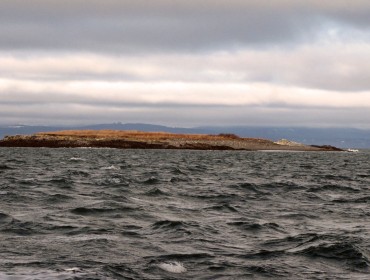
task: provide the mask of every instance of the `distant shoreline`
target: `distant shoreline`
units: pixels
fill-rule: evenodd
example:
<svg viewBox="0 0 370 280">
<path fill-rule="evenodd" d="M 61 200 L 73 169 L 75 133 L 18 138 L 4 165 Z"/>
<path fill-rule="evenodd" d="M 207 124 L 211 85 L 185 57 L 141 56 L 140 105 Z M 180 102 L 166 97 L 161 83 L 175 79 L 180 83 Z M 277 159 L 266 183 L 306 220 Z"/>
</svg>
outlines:
<svg viewBox="0 0 370 280">
<path fill-rule="evenodd" d="M 344 150 L 331 146 L 310 146 L 284 140 L 277 142 L 271 140 L 258 138 L 243 138 L 233 134 L 220 134 L 216 135 L 198 134 L 179 134 L 160 132 L 127 131 L 115 130 L 65 130 L 67 131 L 46 132 L 42 132 L 31 135 L 23 135 L 7 136 L 0 140 L 0 147 L 37 147 L 60 148 L 78 148 L 82 147 L 103 148 L 132 149 L 170 149 L 205 150 L 244 150 L 248 151 L 267 150 L 275 150 L 282 151 L 286 150 L 295 151 L 342 151 Z"/>
</svg>

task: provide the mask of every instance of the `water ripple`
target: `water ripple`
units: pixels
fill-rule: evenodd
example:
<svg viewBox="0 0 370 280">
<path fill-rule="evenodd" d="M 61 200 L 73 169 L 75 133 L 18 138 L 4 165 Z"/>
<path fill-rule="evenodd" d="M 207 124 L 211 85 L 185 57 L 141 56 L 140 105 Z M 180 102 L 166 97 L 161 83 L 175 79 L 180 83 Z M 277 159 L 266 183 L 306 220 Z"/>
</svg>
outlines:
<svg viewBox="0 0 370 280">
<path fill-rule="evenodd" d="M 367 279 L 370 271 L 370 203 L 369 173 L 370 167 L 370 152 L 350 153 L 306 153 L 218 151 L 124 150 L 110 149 L 56 149 L 0 148 L 0 235 L 2 248 L 0 266 L 0 279 L 250 279 Z"/>
</svg>

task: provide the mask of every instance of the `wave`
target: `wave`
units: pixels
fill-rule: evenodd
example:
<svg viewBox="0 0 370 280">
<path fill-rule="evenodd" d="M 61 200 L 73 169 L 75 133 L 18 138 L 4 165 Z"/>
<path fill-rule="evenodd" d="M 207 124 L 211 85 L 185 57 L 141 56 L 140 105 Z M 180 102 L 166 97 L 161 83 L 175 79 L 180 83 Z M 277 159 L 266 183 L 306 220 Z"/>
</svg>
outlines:
<svg viewBox="0 0 370 280">
<path fill-rule="evenodd" d="M 120 168 L 113 165 L 106 167 L 102 167 L 99 169 L 104 170 L 119 170 Z"/>
<path fill-rule="evenodd" d="M 138 238 L 140 238 L 141 240 L 142 236 L 139 232 L 132 231 L 128 231 L 127 230 L 120 232 L 120 236 L 121 235 L 125 237 Z"/>
<path fill-rule="evenodd" d="M 367 268 L 370 266 L 370 262 L 367 255 L 359 248 L 355 245 L 349 242 L 340 242 L 332 243 L 324 242 L 322 243 L 313 245 L 296 252 L 297 253 L 305 255 L 311 257 L 320 257 L 328 259 L 343 261 L 348 264 L 354 267 L 363 268 Z"/>
<path fill-rule="evenodd" d="M 187 270 L 181 262 L 173 261 L 175 262 L 165 262 L 158 264 L 158 267 L 165 271 L 172 273 L 180 274 L 181 273 L 185 273 Z"/>
<path fill-rule="evenodd" d="M 77 207 L 69 211 L 73 214 L 84 216 L 94 216 L 110 214 L 121 213 L 125 213 L 134 211 L 138 210 L 136 208 L 125 206 L 127 207 L 121 206 L 117 207 L 100 207 L 102 208 L 94 207 Z"/>
<path fill-rule="evenodd" d="M 195 192 L 191 193 L 187 193 L 183 195 L 203 200 L 205 200 L 208 202 L 223 202 L 225 203 L 231 201 L 229 202 L 238 201 L 240 200 L 240 196 L 237 194 L 232 193 L 226 194 L 228 193 L 222 193 L 224 194 L 208 191 L 205 193 L 197 193 Z"/>
<path fill-rule="evenodd" d="M 311 213 L 293 212 L 287 212 L 289 213 L 285 213 L 278 216 L 281 218 L 286 218 L 299 220 L 302 219 L 315 219 L 319 218 L 318 216 Z"/>
<path fill-rule="evenodd" d="M 68 175 L 73 176 L 85 177 L 89 177 L 91 175 L 88 172 L 79 170 L 68 170 Z"/>
<path fill-rule="evenodd" d="M 156 256 L 146 257 L 143 258 L 147 258 L 151 259 L 151 263 L 169 261 L 175 261 L 185 263 L 183 262 L 192 261 L 197 261 L 205 259 L 212 259 L 216 257 L 213 254 L 198 252 L 194 253 L 186 253 L 180 254 L 182 253 L 168 254 L 164 254 Z"/>
<path fill-rule="evenodd" d="M 17 276 L 42 279 L 40 272 L 51 268 L 55 273 L 49 279 L 178 279 L 322 279 L 367 279 L 370 271 L 369 234 L 368 224 L 370 195 L 366 174 L 370 167 L 369 153 L 358 155 L 326 153 L 302 153 L 216 152 L 171 151 L 155 150 L 118 150 L 34 149 L 1 149 L 0 165 L 6 166 L 1 172 L 0 202 L 0 233 L 3 261 L 0 265 L 0 279 L 2 271 Z M 350 182 L 337 177 L 339 169 L 344 171 L 339 173 L 355 180 Z M 23 164 L 8 162 L 11 157 L 25 159 Z M 177 274 L 173 271 L 182 267 L 187 271 Z M 112 166 L 120 169 L 99 169 Z M 21 269 L 34 274 L 22 274 Z M 73 157 L 87 160 L 68 160 Z M 343 168 L 344 160 L 349 163 Z"/>
<path fill-rule="evenodd" d="M 362 197 L 348 198 L 340 198 L 332 200 L 332 202 L 341 203 L 370 203 L 370 196 L 360 196 Z"/>
<path fill-rule="evenodd" d="M 311 233 L 312 234 L 302 234 L 295 236 L 291 236 L 281 239 L 272 240 L 264 243 L 264 245 L 272 249 L 263 251 L 253 256 L 262 255 L 276 255 L 289 254 L 300 255 L 308 257 L 318 257 L 346 263 L 347 264 L 354 268 L 368 268 L 370 264 L 368 254 L 358 245 L 355 244 L 359 242 L 349 237 L 344 237 L 340 234 L 336 235 L 331 235 L 323 234 L 323 235 Z"/>
<path fill-rule="evenodd" d="M 249 272 L 250 272 L 255 276 L 259 275 L 263 277 L 270 277 L 268 278 L 274 277 L 272 278 L 281 277 L 286 277 L 290 275 L 290 272 L 285 269 L 278 267 L 280 268 L 275 267 L 272 265 L 264 264 L 266 265 L 260 264 L 262 265 L 247 265 L 245 269 Z"/>
<path fill-rule="evenodd" d="M 168 194 L 160 189 L 158 188 L 154 188 L 150 190 L 145 193 L 145 195 L 152 196 L 168 196 Z"/>
<path fill-rule="evenodd" d="M 141 182 L 142 184 L 147 185 L 154 185 L 159 183 L 161 181 L 157 178 L 155 177 L 151 177 Z"/>
<path fill-rule="evenodd" d="M 223 212 L 235 212 L 233 213 L 239 212 L 236 207 L 233 206 L 228 203 L 222 203 L 224 204 L 215 205 L 203 208 L 203 210 L 207 211 L 208 210 L 213 210 Z"/>
<path fill-rule="evenodd" d="M 293 182 L 288 181 L 286 182 L 274 182 L 265 184 L 261 184 L 260 187 L 262 189 L 267 189 L 275 191 L 280 191 L 282 190 L 286 192 L 289 191 L 295 191 L 303 189 L 305 189 L 305 187 L 304 186 Z"/>
<path fill-rule="evenodd" d="M 77 162 L 80 161 L 86 161 L 86 159 L 78 157 L 72 157 L 68 160 Z"/>
<path fill-rule="evenodd" d="M 262 187 L 255 184 L 246 182 L 241 182 L 243 183 L 233 184 L 228 186 L 228 187 L 233 189 L 236 188 L 240 189 L 244 191 L 251 192 L 256 194 L 267 195 L 271 193 L 263 190 L 262 191 Z"/>
<path fill-rule="evenodd" d="M 10 170 L 15 169 L 7 165 L 1 164 L 0 165 L 0 170 Z"/>
<path fill-rule="evenodd" d="M 162 220 L 157 222 L 153 223 L 151 227 L 153 231 L 154 234 L 166 234 L 166 235 L 168 239 L 186 236 L 192 235 L 195 231 L 195 229 L 193 229 L 198 227 L 198 225 L 188 223 L 181 221 Z"/>
<path fill-rule="evenodd" d="M 344 175 L 340 175 L 336 174 L 335 175 L 331 174 L 326 174 L 322 177 L 327 180 L 345 181 L 353 181 L 353 178 L 349 176 Z"/>
<path fill-rule="evenodd" d="M 13 159 L 8 159 L 6 162 L 10 163 L 23 164 L 27 162 L 24 160 L 12 158 Z"/>
<path fill-rule="evenodd" d="M 62 233 L 70 237 L 71 236 L 76 236 L 81 239 L 88 240 L 87 236 L 92 235 L 93 235 L 98 238 L 99 237 L 106 235 L 108 235 L 112 236 L 113 231 L 111 230 L 113 229 L 105 228 L 96 228 L 88 226 L 84 226 L 82 227 L 73 227 L 69 230 L 67 227 L 65 230 L 62 227 L 60 230 Z"/>
<path fill-rule="evenodd" d="M 62 188 L 71 188 L 73 184 L 73 181 L 71 179 L 67 178 L 61 178 L 56 177 L 56 178 L 51 179 L 46 182 L 49 183 L 53 185 L 55 185 Z"/>
<path fill-rule="evenodd" d="M 181 176 L 182 177 L 178 176 L 176 177 L 171 177 L 170 182 L 173 183 L 189 182 L 193 181 L 192 180 L 192 179 L 187 177 Z"/>
<path fill-rule="evenodd" d="M 268 223 L 270 222 L 265 223 L 261 223 L 249 221 L 236 221 L 234 222 L 228 222 L 227 224 L 231 226 L 235 227 L 244 231 L 252 231 L 271 230 L 281 232 L 285 232 L 278 224 L 274 223 Z"/>
<path fill-rule="evenodd" d="M 46 197 L 46 201 L 50 203 L 61 203 L 74 199 L 72 196 L 70 196 L 62 194 L 52 194 L 54 195 L 49 195 Z"/>
<path fill-rule="evenodd" d="M 103 270 L 114 279 L 137 280 L 138 279 L 145 279 L 142 275 L 133 269 L 131 265 L 127 265 L 122 263 L 120 264 L 108 264 L 103 266 Z M 96 279 L 94 278 L 93 278 L 91 279 Z"/>
<path fill-rule="evenodd" d="M 10 215 L 3 213 L 0 212 L 0 223 L 1 225 L 6 224 L 8 224 L 12 222 L 13 221 L 13 217 L 10 216 Z"/>
<path fill-rule="evenodd" d="M 115 176 L 104 177 L 96 182 L 97 185 L 112 187 L 129 186 L 131 181 L 125 177 L 123 176 L 117 175 L 113 175 Z"/>
<path fill-rule="evenodd" d="M 269 240 L 265 241 L 263 244 L 264 247 L 272 248 L 280 250 L 284 250 L 300 246 L 307 243 L 320 239 L 320 235 L 319 235 L 315 233 L 303 233 L 305 234 L 300 234 L 291 236 L 291 235 L 287 236 L 287 237 Z"/>
<path fill-rule="evenodd" d="M 327 185 L 312 187 L 307 190 L 307 192 L 313 192 L 313 193 L 329 191 L 339 192 L 343 192 L 358 193 L 362 191 L 360 190 L 350 186 L 345 186 L 337 184 L 327 184 Z"/>
<path fill-rule="evenodd" d="M 178 175 L 187 175 L 187 173 L 179 168 L 175 167 L 171 168 L 171 174 Z"/>
<path fill-rule="evenodd" d="M 43 228 L 40 224 L 32 222 L 27 221 L 25 222 L 12 218 L 11 219 L 5 222 L 2 226 L 0 230 L 3 234 L 4 233 L 11 235 L 27 236 L 35 234 L 40 233 Z"/>
<path fill-rule="evenodd" d="M 80 268 L 75 267 L 73 268 L 68 268 L 55 270 L 42 268 L 41 267 L 46 267 L 51 265 L 54 263 L 37 263 L 34 262 L 30 263 L 22 263 L 21 266 L 27 266 L 32 268 L 18 269 L 18 272 L 14 272 L 10 271 L 5 273 L 0 272 L 0 279 L 9 279 L 7 280 L 16 279 L 22 279 L 26 280 L 33 279 L 43 280 L 58 279 L 96 279 L 96 273 L 90 273 Z M 41 266 L 38 268 L 33 268 L 36 266 Z"/>
<path fill-rule="evenodd" d="M 369 178 L 370 176 L 369 174 L 368 174 L 362 173 L 364 174 L 356 174 L 356 177 L 363 178 Z"/>
<path fill-rule="evenodd" d="M 179 221 L 163 220 L 161 221 L 155 222 L 152 226 L 153 229 L 172 229 L 183 228 L 187 226 L 185 222 Z"/>
<path fill-rule="evenodd" d="M 25 178 L 17 181 L 19 182 L 17 183 L 24 185 L 29 185 L 27 186 L 35 185 L 37 181 L 36 178 Z"/>
<path fill-rule="evenodd" d="M 238 256 L 248 260 L 253 259 L 260 259 L 264 260 L 267 259 L 278 258 L 283 256 L 286 254 L 284 250 L 270 250 L 262 249 L 255 252 L 248 253 L 243 255 Z"/>
</svg>

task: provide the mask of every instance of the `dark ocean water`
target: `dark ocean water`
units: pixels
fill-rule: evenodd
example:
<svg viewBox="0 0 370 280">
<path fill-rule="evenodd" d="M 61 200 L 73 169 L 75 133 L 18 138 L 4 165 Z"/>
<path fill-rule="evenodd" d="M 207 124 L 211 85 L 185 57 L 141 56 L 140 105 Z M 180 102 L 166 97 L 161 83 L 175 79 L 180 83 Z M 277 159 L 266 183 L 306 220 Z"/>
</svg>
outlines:
<svg viewBox="0 0 370 280">
<path fill-rule="evenodd" d="M 1 148 L 0 156 L 0 279 L 266 279 L 370 279 L 370 153 L 284 152 L 194 151 L 154 150 L 77 149 Z"/>
</svg>

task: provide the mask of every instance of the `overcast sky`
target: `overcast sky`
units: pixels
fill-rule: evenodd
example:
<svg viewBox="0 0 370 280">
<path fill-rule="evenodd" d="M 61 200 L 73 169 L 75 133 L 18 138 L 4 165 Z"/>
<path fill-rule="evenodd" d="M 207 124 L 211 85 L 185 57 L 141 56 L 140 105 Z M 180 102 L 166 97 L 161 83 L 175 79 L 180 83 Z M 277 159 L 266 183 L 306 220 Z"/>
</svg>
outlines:
<svg viewBox="0 0 370 280">
<path fill-rule="evenodd" d="M 21 124 L 66 125 L 117 122 L 142 122 L 175 126 L 226 125 L 293 126 L 332 126 L 370 128 L 370 0 L 337 0 L 333 1 L 311 0 L 159 0 L 26 0 L 0 0 L 0 124 Z"/>
</svg>

